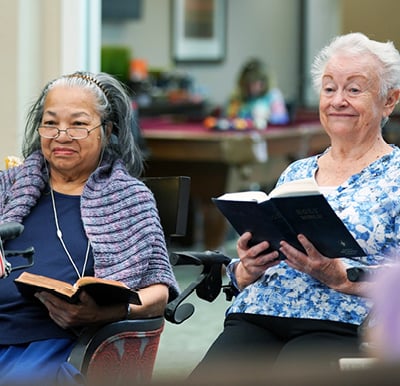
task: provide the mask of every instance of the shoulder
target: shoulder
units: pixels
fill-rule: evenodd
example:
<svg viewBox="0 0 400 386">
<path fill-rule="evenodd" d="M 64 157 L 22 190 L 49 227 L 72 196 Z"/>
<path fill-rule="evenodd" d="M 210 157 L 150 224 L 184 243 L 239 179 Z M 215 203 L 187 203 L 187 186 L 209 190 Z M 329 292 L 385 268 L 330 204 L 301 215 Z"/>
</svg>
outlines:
<svg viewBox="0 0 400 386">
<path fill-rule="evenodd" d="M 89 179 L 82 194 L 82 198 L 86 203 L 91 200 L 92 204 L 88 207 L 109 206 L 115 209 L 115 207 L 123 207 L 127 208 L 141 204 L 150 208 L 155 205 L 154 197 L 149 188 L 139 179 L 129 174 L 122 161 L 117 160 L 103 170 L 96 171 Z"/>
<path fill-rule="evenodd" d="M 44 179 L 44 157 L 39 151 L 32 154 L 25 159 L 22 164 L 15 166 L 1 172 L 0 175 L 0 179 L 4 185 L 14 185 L 17 187 L 26 188 L 30 191 L 30 187 L 38 186 L 42 187 Z"/>
<path fill-rule="evenodd" d="M 393 147 L 393 152 L 391 153 L 396 160 L 400 158 L 400 148 L 396 145 L 391 145 L 392 149 Z"/>
<path fill-rule="evenodd" d="M 312 177 L 314 172 L 318 166 L 317 163 L 318 155 L 314 155 L 309 157 L 297 160 L 293 162 L 284 170 L 279 179 L 279 183 L 288 182 L 294 180 Z"/>
<path fill-rule="evenodd" d="M 140 191 L 145 191 L 149 189 L 146 186 L 139 178 L 135 177 L 130 174 L 122 161 L 118 159 L 108 164 L 103 165 L 96 170 L 90 177 L 87 183 L 87 187 L 91 190 L 96 191 L 114 191 L 129 188 L 136 189 Z"/>
<path fill-rule="evenodd" d="M 393 150 L 389 153 L 380 158 L 376 161 L 371 164 L 371 169 L 375 170 L 379 169 L 383 171 L 383 176 L 388 176 L 388 170 L 392 170 L 394 174 L 391 174 L 389 178 L 393 178 L 396 174 L 396 176 L 400 176 L 400 170 L 398 166 L 400 161 L 400 148 L 396 145 L 391 145 Z"/>
</svg>

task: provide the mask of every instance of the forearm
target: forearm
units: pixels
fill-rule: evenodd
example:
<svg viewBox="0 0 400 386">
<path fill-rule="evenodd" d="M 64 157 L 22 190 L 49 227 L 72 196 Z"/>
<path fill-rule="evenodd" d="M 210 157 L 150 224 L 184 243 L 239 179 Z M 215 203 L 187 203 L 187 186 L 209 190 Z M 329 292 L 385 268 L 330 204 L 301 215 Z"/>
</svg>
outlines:
<svg viewBox="0 0 400 386">
<path fill-rule="evenodd" d="M 123 320 L 154 317 L 163 315 L 168 299 L 168 286 L 161 284 L 156 284 L 140 290 L 139 294 L 142 304 L 140 305 L 130 305 L 130 311 L 128 316 L 128 309 L 127 304 L 117 304 L 109 306 L 98 306 L 92 298 L 84 291 L 80 295 L 80 303 L 76 304 L 71 304 L 46 291 L 36 293 L 36 297 L 48 308 L 49 316 L 59 325 L 63 328 L 67 328 L 79 326 L 102 324 Z"/>
<path fill-rule="evenodd" d="M 234 266 L 233 270 L 235 277 L 236 281 L 236 285 L 240 291 L 257 280 L 260 276 L 260 274 L 254 275 L 252 275 L 246 270 L 241 262 L 239 262 Z"/>
<path fill-rule="evenodd" d="M 120 305 L 116 305 L 108 307 L 102 307 L 101 315 L 98 315 L 97 322 L 109 322 L 127 319 L 149 318 L 163 315 L 168 299 L 168 289 L 165 285 L 157 284 L 140 290 L 139 295 L 142 303 L 141 305 L 129 304 L 129 308 L 126 304 Z"/>
<path fill-rule="evenodd" d="M 329 286 L 336 291 L 352 295 L 360 296 L 364 297 L 368 297 L 372 290 L 373 283 L 367 281 L 353 282 L 348 279 L 346 274 L 346 278 L 344 278 L 342 282 L 338 283 L 334 285 Z"/>
<path fill-rule="evenodd" d="M 325 258 L 318 263 L 310 264 L 308 266 L 308 271 L 306 272 L 333 290 L 347 294 L 364 297 L 368 297 L 372 290 L 373 282 L 367 281 L 356 281 L 356 282 L 349 280 L 347 272 L 348 266 L 344 264 L 343 260 L 338 258 L 336 259 Z"/>
<path fill-rule="evenodd" d="M 162 316 L 168 301 L 168 287 L 163 284 L 157 284 L 141 289 L 139 292 L 139 296 L 143 305 L 130 305 L 130 313 L 129 318 L 133 319 L 140 318 L 146 318 L 151 317 Z"/>
</svg>

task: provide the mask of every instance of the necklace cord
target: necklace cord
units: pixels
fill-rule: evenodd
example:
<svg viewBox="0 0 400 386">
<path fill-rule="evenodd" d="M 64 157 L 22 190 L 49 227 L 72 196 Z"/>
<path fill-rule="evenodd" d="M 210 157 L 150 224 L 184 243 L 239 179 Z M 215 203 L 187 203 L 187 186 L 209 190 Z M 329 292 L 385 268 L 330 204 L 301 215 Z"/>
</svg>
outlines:
<svg viewBox="0 0 400 386">
<path fill-rule="evenodd" d="M 85 256 L 85 258 L 83 266 L 82 273 L 79 273 L 79 271 L 72 257 L 67 248 L 63 239 L 62 232 L 59 225 L 58 217 L 55 203 L 55 199 L 53 189 L 49 180 L 50 193 L 52 202 L 52 206 L 53 210 L 57 236 L 68 258 L 76 272 L 79 278 L 83 277 L 85 272 L 88 260 L 89 253 L 90 247 L 90 242 L 88 238 L 88 241 Z"/>
</svg>

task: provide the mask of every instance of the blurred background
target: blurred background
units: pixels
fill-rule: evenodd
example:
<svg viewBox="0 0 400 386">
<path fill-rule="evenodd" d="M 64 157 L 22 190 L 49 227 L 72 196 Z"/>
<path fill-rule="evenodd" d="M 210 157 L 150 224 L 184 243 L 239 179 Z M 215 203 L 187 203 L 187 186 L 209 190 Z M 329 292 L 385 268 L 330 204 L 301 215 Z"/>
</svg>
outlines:
<svg viewBox="0 0 400 386">
<path fill-rule="evenodd" d="M 20 146 L 27 109 L 45 83 L 61 74 L 81 70 L 110 72 L 125 83 L 132 97 L 132 107 L 136 115 L 135 131 L 147 156 L 147 175 L 188 175 L 193 179 L 187 237 L 172 241 L 171 249 L 219 249 L 234 257 L 236 236 L 211 206 L 211 197 L 229 190 L 271 187 L 282 170 L 292 160 L 324 149 L 329 143 L 318 122 L 317 97 L 311 88 L 309 72 L 311 61 L 316 52 L 337 34 L 360 31 L 377 40 L 391 40 L 400 48 L 400 1 L 394 0 L 189 0 L 0 0 L 0 41 L 3 52 L 1 64 L 0 125 L 0 163 L 8 155 L 20 155 Z M 255 56 L 269 65 L 273 82 L 278 85 L 290 110 L 290 122 L 281 135 L 273 131 L 236 133 L 230 136 L 204 131 L 204 119 L 225 104 L 237 81 L 237 75 L 244 62 Z M 166 324 L 161 340 L 155 371 L 156 379 L 168 375 L 182 379 L 192 370 L 222 328 L 224 312 L 229 304 L 221 294 L 212 305 L 193 296 L 189 299 L 197 306 L 194 316 L 181 325 Z M 389 142 L 399 143 L 398 112 L 384 130 Z M 196 274 L 196 268 L 176 268 L 176 275 L 183 289 Z"/>
<path fill-rule="evenodd" d="M 151 73 L 153 85 L 169 78 L 170 97 L 179 97 L 179 87 L 192 92 L 212 105 L 222 104 L 231 92 L 239 68 L 248 57 L 256 56 L 268 63 L 273 70 L 278 84 L 287 100 L 294 102 L 298 106 L 315 107 L 316 97 L 310 89 L 309 74 L 309 65 L 314 53 L 336 34 L 352 31 L 361 31 L 376 39 L 391 40 L 400 46 L 400 27 L 396 18 L 400 10 L 400 2 L 392 0 L 277 0 L 213 0 L 224 5 L 215 24 L 223 29 L 217 34 L 222 45 L 215 56 L 206 55 L 207 48 L 199 46 L 195 55 L 178 52 L 175 46 L 181 34 L 176 28 L 182 17 L 176 9 L 182 6 L 183 0 L 35 0 L 0 0 L 0 36 L 3 53 L 0 73 L 2 89 L 0 104 L 1 113 L 0 131 L 3 135 L 0 145 L 0 158 L 12 153 L 18 153 L 27 107 L 44 83 L 62 73 L 74 71 L 78 69 L 97 71 L 101 69 L 102 48 L 125 49 L 123 56 L 114 56 L 114 64 L 129 66 L 129 73 L 118 70 L 119 75 L 142 81 L 145 74 Z M 153 96 L 159 96 L 160 89 L 152 89 Z M 141 99 L 144 106 L 147 102 L 146 95 Z M 103 65 L 107 66 L 105 53 Z"/>
</svg>

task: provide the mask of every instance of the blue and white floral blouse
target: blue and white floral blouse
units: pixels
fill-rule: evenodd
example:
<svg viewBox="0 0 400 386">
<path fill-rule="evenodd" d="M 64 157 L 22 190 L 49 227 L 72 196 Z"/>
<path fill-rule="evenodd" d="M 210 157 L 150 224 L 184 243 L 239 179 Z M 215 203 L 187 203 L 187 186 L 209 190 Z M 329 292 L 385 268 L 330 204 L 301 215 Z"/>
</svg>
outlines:
<svg viewBox="0 0 400 386">
<path fill-rule="evenodd" d="M 336 189 L 328 190 L 325 196 L 335 211 L 368 255 L 354 260 L 344 259 L 345 263 L 350 266 L 382 264 L 393 261 L 400 252 L 400 149 L 394 145 L 392 152 L 374 162 L 359 173 L 352 176 Z M 364 298 L 335 291 L 307 274 L 294 270 L 283 261 L 279 265 L 269 268 L 262 277 L 239 293 L 226 313 L 247 313 L 285 317 L 328 320 L 356 324 L 360 324 L 370 311 L 370 302 Z M 312 157 L 294 162 L 281 175 L 278 184 L 298 179 L 314 177 L 318 167 L 317 163 L 319 156 Z M 233 280 L 232 267 L 239 260 L 235 259 L 230 263 L 228 274 Z"/>
</svg>

